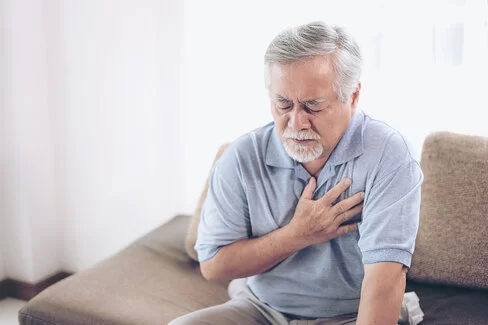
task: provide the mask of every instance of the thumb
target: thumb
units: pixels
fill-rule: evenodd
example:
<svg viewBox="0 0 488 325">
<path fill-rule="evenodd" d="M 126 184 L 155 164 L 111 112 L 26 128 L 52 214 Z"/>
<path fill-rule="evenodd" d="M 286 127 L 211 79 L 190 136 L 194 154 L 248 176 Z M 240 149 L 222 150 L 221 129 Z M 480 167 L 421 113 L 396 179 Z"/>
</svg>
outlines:
<svg viewBox="0 0 488 325">
<path fill-rule="evenodd" d="M 301 198 L 311 200 L 313 196 L 313 194 L 316 188 L 316 181 L 314 177 L 311 177 L 308 184 L 307 185 L 304 189 L 302 193 Z"/>
</svg>

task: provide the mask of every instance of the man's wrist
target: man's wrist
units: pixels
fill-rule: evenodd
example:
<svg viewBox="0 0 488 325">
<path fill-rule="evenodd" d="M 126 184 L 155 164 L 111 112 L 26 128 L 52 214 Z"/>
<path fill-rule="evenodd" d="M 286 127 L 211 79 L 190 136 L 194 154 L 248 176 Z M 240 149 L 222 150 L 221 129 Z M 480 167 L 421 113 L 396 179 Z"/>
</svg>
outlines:
<svg viewBox="0 0 488 325">
<path fill-rule="evenodd" d="M 282 231 L 282 234 L 286 241 L 286 243 L 292 246 L 294 251 L 298 251 L 302 249 L 311 245 L 312 244 L 308 238 L 296 232 L 294 227 L 292 223 L 288 224 L 282 228 L 280 228 L 280 231 Z"/>
</svg>

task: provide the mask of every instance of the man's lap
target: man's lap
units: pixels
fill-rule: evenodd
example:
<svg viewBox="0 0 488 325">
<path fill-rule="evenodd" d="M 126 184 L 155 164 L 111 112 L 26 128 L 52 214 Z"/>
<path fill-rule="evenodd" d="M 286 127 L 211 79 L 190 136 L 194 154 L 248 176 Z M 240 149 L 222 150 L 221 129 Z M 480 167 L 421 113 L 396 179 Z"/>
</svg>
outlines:
<svg viewBox="0 0 488 325">
<path fill-rule="evenodd" d="M 344 316 L 325 319 L 309 320 L 304 320 L 294 319 L 286 316 L 280 312 L 273 309 L 260 301 L 249 289 L 246 284 L 245 279 L 239 279 L 231 282 L 229 286 L 229 296 L 232 298 L 227 302 L 221 305 L 211 307 L 196 311 L 178 318 L 171 322 L 169 325 L 209 324 L 220 325 L 239 325 L 243 324 L 284 325 L 314 324 L 319 325 L 355 325 L 356 316 Z"/>
</svg>

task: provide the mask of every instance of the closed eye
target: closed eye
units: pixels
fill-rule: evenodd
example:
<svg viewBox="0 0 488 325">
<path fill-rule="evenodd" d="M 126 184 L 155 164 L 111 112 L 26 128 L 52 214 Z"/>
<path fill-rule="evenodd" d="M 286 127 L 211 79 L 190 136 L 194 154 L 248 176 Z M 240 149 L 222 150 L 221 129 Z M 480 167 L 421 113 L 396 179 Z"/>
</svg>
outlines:
<svg viewBox="0 0 488 325">
<path fill-rule="evenodd" d="M 306 105 L 305 104 L 304 109 L 308 112 L 313 113 L 317 113 L 321 111 L 321 109 L 312 109 L 310 106 Z"/>
<path fill-rule="evenodd" d="M 302 102 L 301 102 L 304 108 L 304 110 L 308 112 L 309 113 L 318 113 L 323 110 L 323 106 L 326 105 L 326 100 L 324 99 L 311 99 L 313 100 L 309 100 Z"/>
<path fill-rule="evenodd" d="M 283 98 L 278 98 L 275 102 L 276 107 L 281 110 L 287 110 L 293 107 L 293 102 Z"/>
<path fill-rule="evenodd" d="M 276 107 L 281 110 L 288 110 L 292 108 L 292 105 L 285 106 L 277 105 Z"/>
</svg>

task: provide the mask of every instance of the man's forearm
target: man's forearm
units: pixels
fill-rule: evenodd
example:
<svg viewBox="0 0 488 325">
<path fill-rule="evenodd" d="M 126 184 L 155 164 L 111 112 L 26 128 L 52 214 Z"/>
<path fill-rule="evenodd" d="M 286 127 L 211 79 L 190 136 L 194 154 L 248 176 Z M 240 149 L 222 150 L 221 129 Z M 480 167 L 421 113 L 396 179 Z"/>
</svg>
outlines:
<svg viewBox="0 0 488 325">
<path fill-rule="evenodd" d="M 217 254 L 211 259 L 201 263 L 201 267 L 202 273 L 207 280 L 229 280 L 239 278 L 243 278 L 265 272 L 294 253 L 309 245 L 302 240 L 298 240 L 292 235 L 287 225 L 259 238 L 246 239 L 238 241 L 221 248 Z"/>
<path fill-rule="evenodd" d="M 365 266 L 365 276 L 363 281 L 357 325 L 388 325 L 397 324 L 401 308 L 406 282 L 406 273 L 401 264 L 392 262 L 385 262 Z"/>
</svg>

